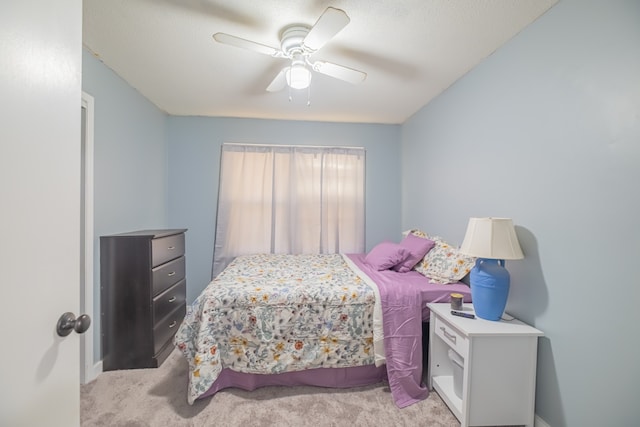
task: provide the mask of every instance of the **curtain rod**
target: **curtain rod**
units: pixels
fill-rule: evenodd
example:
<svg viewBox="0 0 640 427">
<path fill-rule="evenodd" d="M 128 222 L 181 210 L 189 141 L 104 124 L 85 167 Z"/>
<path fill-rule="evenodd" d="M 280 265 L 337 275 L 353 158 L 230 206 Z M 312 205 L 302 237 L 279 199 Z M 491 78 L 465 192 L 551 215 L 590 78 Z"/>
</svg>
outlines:
<svg viewBox="0 0 640 427">
<path fill-rule="evenodd" d="M 303 145 L 294 145 L 272 144 L 265 144 L 243 143 L 230 143 L 226 142 L 222 145 L 245 146 L 268 147 L 291 148 L 291 147 L 295 148 L 297 147 L 306 148 L 320 148 L 318 149 L 328 148 L 351 149 L 364 150 L 366 151 L 364 147 L 356 147 L 334 146 L 325 146 Z"/>
</svg>

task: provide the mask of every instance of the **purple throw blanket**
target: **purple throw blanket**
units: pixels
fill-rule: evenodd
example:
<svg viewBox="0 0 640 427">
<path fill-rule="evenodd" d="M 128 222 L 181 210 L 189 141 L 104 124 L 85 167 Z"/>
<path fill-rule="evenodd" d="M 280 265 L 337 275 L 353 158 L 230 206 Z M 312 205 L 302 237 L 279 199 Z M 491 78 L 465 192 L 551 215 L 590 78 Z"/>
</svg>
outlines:
<svg viewBox="0 0 640 427">
<path fill-rule="evenodd" d="M 462 283 L 444 285 L 430 282 L 426 277 L 415 271 L 400 273 L 390 270 L 377 271 L 364 262 L 365 254 L 349 254 L 348 257 L 378 285 L 381 301 L 387 374 L 392 395 L 397 407 L 402 408 L 425 399 L 428 395 L 428 388 L 422 384 L 422 322 L 429 320 L 429 311 L 425 304 L 429 302 L 449 302 L 451 292 L 463 293 L 465 302 L 472 301 L 469 287 Z"/>
</svg>

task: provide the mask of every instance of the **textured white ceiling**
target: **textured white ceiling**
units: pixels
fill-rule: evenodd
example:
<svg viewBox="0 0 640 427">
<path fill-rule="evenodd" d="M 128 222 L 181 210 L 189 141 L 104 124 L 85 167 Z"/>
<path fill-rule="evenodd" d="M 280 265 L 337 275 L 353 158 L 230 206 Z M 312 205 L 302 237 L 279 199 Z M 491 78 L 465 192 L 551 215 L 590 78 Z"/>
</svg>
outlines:
<svg viewBox="0 0 640 427">
<path fill-rule="evenodd" d="M 84 0 L 84 45 L 102 61 L 163 111 L 173 115 L 240 117 L 300 120 L 398 124 L 404 121 L 556 3 L 558 0 L 393 0 L 383 1 L 361 0 L 234 0 Z M 280 31 L 287 25 L 297 23 L 312 26 L 328 6 L 343 9 L 352 21 L 313 57 L 365 71 L 368 75 L 363 83 L 354 85 L 315 73 L 309 90 L 311 106 L 307 106 L 307 90 L 292 91 L 293 100 L 289 101 L 289 90 L 270 94 L 264 90 L 287 61 L 215 42 L 211 36 L 217 32 L 223 32 L 278 48 Z"/>
</svg>

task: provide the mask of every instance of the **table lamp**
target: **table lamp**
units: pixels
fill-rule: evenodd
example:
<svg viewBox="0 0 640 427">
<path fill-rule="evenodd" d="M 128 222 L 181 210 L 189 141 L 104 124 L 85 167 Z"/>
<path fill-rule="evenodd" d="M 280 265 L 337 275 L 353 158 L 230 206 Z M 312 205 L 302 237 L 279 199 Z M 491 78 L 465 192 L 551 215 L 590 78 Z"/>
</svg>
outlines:
<svg viewBox="0 0 640 427">
<path fill-rule="evenodd" d="M 501 319 L 507 302 L 510 284 L 510 275 L 504 267 L 506 260 L 515 260 L 524 258 L 522 251 L 517 238 L 512 220 L 508 218 L 470 218 L 465 236 L 460 249 L 461 253 L 478 258 L 470 273 L 470 284 L 474 309 L 477 316 L 484 319 L 496 321 Z"/>
</svg>

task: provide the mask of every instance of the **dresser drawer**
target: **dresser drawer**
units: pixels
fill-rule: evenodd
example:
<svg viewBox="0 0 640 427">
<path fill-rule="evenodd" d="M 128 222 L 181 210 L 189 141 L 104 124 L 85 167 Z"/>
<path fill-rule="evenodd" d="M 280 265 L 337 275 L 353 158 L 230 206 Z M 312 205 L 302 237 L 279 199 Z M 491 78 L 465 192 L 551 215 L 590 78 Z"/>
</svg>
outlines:
<svg viewBox="0 0 640 427">
<path fill-rule="evenodd" d="M 160 265 L 166 262 L 184 255 L 185 251 L 185 236 L 183 232 L 179 234 L 171 235 L 166 237 L 156 238 L 151 241 L 152 249 L 152 266 L 155 267 Z"/>
<path fill-rule="evenodd" d="M 444 342 L 466 360 L 468 352 L 468 341 L 466 337 L 460 333 L 450 325 L 439 317 L 437 317 L 435 323 L 435 332 Z"/>
<path fill-rule="evenodd" d="M 183 256 L 179 258 L 157 267 L 152 270 L 152 295 L 157 295 L 172 286 L 172 285 L 185 278 L 185 257 Z"/>
<path fill-rule="evenodd" d="M 154 324 L 159 322 L 176 308 L 184 304 L 186 299 L 186 280 L 184 279 L 154 298 L 153 303 L 153 313 Z"/>
<path fill-rule="evenodd" d="M 183 303 L 182 305 L 176 308 L 176 310 L 167 316 L 154 326 L 153 330 L 154 344 L 154 354 L 157 354 L 173 337 L 185 316 L 186 312 L 186 304 Z"/>
</svg>

